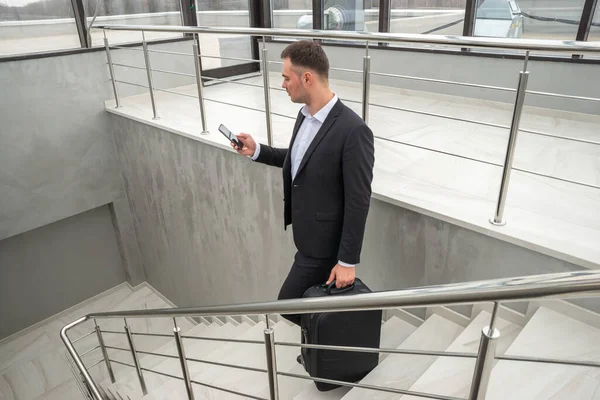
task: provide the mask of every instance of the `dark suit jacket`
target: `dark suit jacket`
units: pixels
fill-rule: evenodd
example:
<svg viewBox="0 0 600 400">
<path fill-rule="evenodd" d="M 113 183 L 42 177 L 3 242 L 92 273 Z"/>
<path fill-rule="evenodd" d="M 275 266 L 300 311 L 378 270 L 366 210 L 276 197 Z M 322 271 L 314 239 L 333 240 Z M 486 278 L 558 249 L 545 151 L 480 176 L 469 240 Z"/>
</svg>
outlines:
<svg viewBox="0 0 600 400">
<path fill-rule="evenodd" d="M 338 100 L 332 109 L 304 155 L 293 183 L 291 175 L 291 149 L 304 117 L 302 113 L 298 114 L 289 148 L 277 148 L 261 145 L 259 156 L 256 161 L 283 168 L 284 192 L 284 209 L 285 227 L 292 223 L 294 239 L 297 248 L 303 255 L 314 258 L 334 258 L 350 264 L 359 263 L 367 215 L 369 211 L 374 160 L 374 141 L 372 132 L 358 115 Z"/>
</svg>

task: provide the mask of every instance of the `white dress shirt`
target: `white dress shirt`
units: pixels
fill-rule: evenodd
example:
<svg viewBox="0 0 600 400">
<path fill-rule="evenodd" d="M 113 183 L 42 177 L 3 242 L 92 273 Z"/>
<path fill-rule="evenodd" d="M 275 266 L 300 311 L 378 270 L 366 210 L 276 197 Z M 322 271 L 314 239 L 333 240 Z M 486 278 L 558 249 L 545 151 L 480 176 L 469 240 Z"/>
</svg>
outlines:
<svg viewBox="0 0 600 400">
<path fill-rule="evenodd" d="M 330 112 L 338 100 L 338 96 L 334 94 L 333 98 L 322 108 L 317 113 L 311 115 L 307 104 L 302 107 L 301 112 L 305 117 L 299 129 L 291 150 L 291 166 L 292 180 L 294 180 L 302 160 L 308 148 L 314 139 L 317 133 Z M 258 145 L 251 159 L 256 160 L 260 153 L 260 145 Z M 338 259 L 339 264 L 346 267 L 353 267 L 356 265 L 345 263 Z"/>
</svg>

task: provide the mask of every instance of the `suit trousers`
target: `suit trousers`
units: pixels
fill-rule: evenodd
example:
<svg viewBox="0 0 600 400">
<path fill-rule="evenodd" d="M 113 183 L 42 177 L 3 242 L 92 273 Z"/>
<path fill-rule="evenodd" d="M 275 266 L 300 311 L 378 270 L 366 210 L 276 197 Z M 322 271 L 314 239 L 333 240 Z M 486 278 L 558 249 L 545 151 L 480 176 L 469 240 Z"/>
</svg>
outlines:
<svg viewBox="0 0 600 400">
<path fill-rule="evenodd" d="M 302 298 L 306 290 L 315 285 L 326 283 L 333 268 L 338 262 L 337 258 L 327 259 L 319 259 L 308 257 L 297 251 L 295 259 L 290 271 L 279 292 L 278 300 Z M 300 314 L 281 315 L 296 325 L 300 325 L 301 318 Z"/>
</svg>

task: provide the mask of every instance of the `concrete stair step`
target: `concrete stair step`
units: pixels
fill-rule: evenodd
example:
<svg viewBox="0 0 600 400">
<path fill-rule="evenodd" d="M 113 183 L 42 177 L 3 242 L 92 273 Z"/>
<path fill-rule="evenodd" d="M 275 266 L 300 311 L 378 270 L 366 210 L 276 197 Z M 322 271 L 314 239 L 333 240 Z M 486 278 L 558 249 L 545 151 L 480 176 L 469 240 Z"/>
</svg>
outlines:
<svg viewBox="0 0 600 400">
<path fill-rule="evenodd" d="M 286 389 L 287 398 L 293 399 L 297 396 L 301 399 L 323 398 L 327 399 L 334 398 L 341 398 L 349 392 L 351 388 L 340 388 L 326 393 L 318 391 L 314 383 L 310 381 L 297 378 L 285 377 L 279 377 L 287 384 L 289 384 L 296 390 L 292 392 L 290 389 Z M 382 326 L 380 345 L 381 348 L 396 348 L 415 331 L 417 327 L 396 316 L 391 316 Z M 292 368 L 296 371 L 300 370 L 302 375 L 308 376 L 303 367 L 299 368 L 295 366 Z M 387 357 L 390 353 L 381 353 L 380 358 L 380 362 Z M 263 390 L 262 395 L 268 395 L 268 387 Z"/>
<path fill-rule="evenodd" d="M 600 372 L 599 368 L 500 360 L 492 371 L 486 399 L 495 400 L 510 398 L 517 400 L 539 400 L 543 399 L 562 400 L 596 400 L 600 398 Z M 506 352 L 506 355 L 561 359 L 566 360 L 589 361 L 600 362 L 600 329 L 542 306 L 537 310 Z"/>
<path fill-rule="evenodd" d="M 184 346 L 186 353 L 186 357 L 193 358 L 203 359 L 213 352 L 217 352 L 228 343 L 223 342 L 188 339 L 184 339 Z M 233 325 L 228 323 L 221 325 L 214 323 L 205 329 L 202 336 L 209 337 L 216 337 L 224 339 L 234 338 L 242 334 L 250 328 L 248 324 Z M 138 378 L 134 371 L 133 375 L 123 382 L 119 383 L 119 389 L 114 391 L 126 399 L 128 398 L 132 400 L 141 398 L 144 396 L 141 390 Z M 144 372 L 144 376 L 148 392 L 152 393 L 160 388 L 167 383 L 172 382 L 184 388 L 182 381 L 180 380 L 157 374 L 148 372 Z M 182 376 L 181 366 L 178 359 L 165 359 L 151 369 L 155 371 L 175 376 Z M 188 366 L 191 372 L 196 368 L 198 363 L 188 362 Z"/>
<path fill-rule="evenodd" d="M 475 365 L 475 358 L 468 358 L 440 357 L 428 368 L 410 388 L 411 391 L 458 397 L 459 398 L 467 398 L 469 394 Z M 489 325 L 491 314 L 483 310 L 466 328 L 447 349 L 447 351 L 477 354 L 483 328 Z M 496 328 L 500 331 L 501 335 L 497 343 L 497 354 L 503 354 L 513 342 L 521 330 L 521 327 L 498 317 L 496 323 Z M 404 395 L 401 400 L 419 400 L 423 397 Z"/>
<path fill-rule="evenodd" d="M 399 389 L 407 389 L 435 362 L 436 357 L 417 355 L 391 354 L 360 382 L 362 383 Z M 446 350 L 462 331 L 463 327 L 434 313 L 406 339 L 398 348 L 416 350 L 433 350 L 437 351 Z M 369 399 L 396 399 L 401 396 L 394 393 L 375 391 L 358 388 L 353 388 L 342 398 L 346 400 Z"/>
<path fill-rule="evenodd" d="M 36 356 L 14 364 L 0 372 L 0 397 L 20 399 L 33 399 L 44 394 L 65 383 L 73 378 L 63 342 L 54 344 L 54 339 L 49 339 L 45 342 L 48 346 L 43 352 L 39 346 L 35 346 L 36 350 L 40 351 Z M 80 308 L 78 312 L 88 313 L 94 311 L 93 307 L 101 307 L 115 301 L 120 303 L 114 307 L 119 310 L 129 306 L 136 308 L 142 308 L 147 305 L 163 307 L 165 303 L 147 287 L 143 287 L 127 294 L 127 290 L 119 291 L 119 296 L 100 300 L 100 306 L 88 305 Z M 87 350 L 97 346 L 97 340 L 94 334 L 74 344 L 81 355 Z M 89 369 L 90 373 L 96 382 L 104 380 L 107 374 L 104 365 L 97 365 Z M 98 349 L 82 357 L 85 365 L 92 365 L 103 356 Z M 78 330 L 72 337 L 74 339 L 90 331 L 93 326 L 93 321 L 86 321 L 87 328 Z M 70 314 L 71 321 L 81 316 L 80 314 Z M 120 371 L 125 366 L 117 366 L 114 371 Z M 60 328 L 54 334 L 58 336 Z M 113 349 L 110 354 L 117 354 Z M 136 326 L 142 325 L 139 321 Z"/>
<path fill-rule="evenodd" d="M 138 380 L 136 371 L 131 370 L 129 373 L 116 377 L 116 382 L 111 384 L 110 380 L 106 380 L 99 385 L 106 389 L 111 388 L 111 390 L 118 391 L 122 385 L 127 385 L 131 382 L 134 382 Z M 173 338 L 152 352 L 162 354 L 166 354 L 176 356 L 178 355 L 174 338 Z M 144 355 L 140 359 L 140 364 L 145 368 L 153 368 L 165 360 L 165 358 L 156 356 Z M 182 334 L 192 336 L 200 336 L 205 334 L 205 332 L 210 331 L 210 326 L 203 324 L 204 323 L 193 326 L 184 332 L 182 328 Z"/>
<path fill-rule="evenodd" d="M 246 393 L 250 390 L 258 393 L 268 380 L 265 374 L 256 372 L 198 363 L 190 363 L 193 368 L 190 372 L 194 380 Z M 252 344 L 229 343 L 218 351 L 210 354 L 207 359 L 216 362 L 239 365 L 256 368 L 266 368 L 264 345 Z M 151 395 L 143 398 L 160 399 L 166 399 L 185 396 L 184 386 L 177 382 L 169 382 Z M 275 336 L 276 340 L 285 341 L 300 341 L 300 335 L 298 328 L 291 327 L 285 323 L 281 322 L 274 325 Z M 200 385 L 194 385 L 195 394 L 197 398 L 224 399 L 241 397 L 220 390 L 208 388 Z M 285 368 L 292 365 L 298 353 L 297 349 L 293 352 L 288 348 L 277 346 L 277 354 L 278 364 Z M 264 341 L 264 332 L 266 325 L 261 321 L 238 337 L 238 339 Z"/>
</svg>

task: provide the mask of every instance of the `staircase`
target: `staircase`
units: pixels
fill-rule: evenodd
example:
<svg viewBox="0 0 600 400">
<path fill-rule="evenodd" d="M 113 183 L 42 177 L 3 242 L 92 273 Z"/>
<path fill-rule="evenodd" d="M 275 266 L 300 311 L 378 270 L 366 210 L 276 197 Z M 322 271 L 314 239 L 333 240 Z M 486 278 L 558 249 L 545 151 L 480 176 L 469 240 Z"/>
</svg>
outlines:
<svg viewBox="0 0 600 400">
<path fill-rule="evenodd" d="M 82 315 L 97 311 L 166 308 L 173 306 L 147 285 L 135 289 L 122 285 L 58 316 L 33 330 L 0 344 L 0 400 L 56 399 L 81 399 L 83 382 L 73 374 L 66 352 L 58 334 L 60 327 Z M 144 396 L 135 368 L 123 327 L 125 323 L 122 319 L 98 319 L 116 380 L 111 382 L 99 348 L 93 321 L 87 321 L 71 330 L 69 335 L 72 340 L 81 337 L 74 345 L 104 397 L 111 400 L 162 399 L 187 399 L 181 370 L 173 333 L 172 318 L 129 318 L 127 323 L 131 329 L 148 393 Z M 542 357 L 594 362 L 600 361 L 600 316 L 565 302 L 554 301 L 546 303 L 531 303 L 526 316 L 502 307 L 495 324 L 501 335 L 497 343 L 497 355 Z M 186 357 L 206 362 L 187 362 L 191 379 L 209 386 L 193 385 L 196 399 L 269 398 L 268 376 L 259 370 L 267 369 L 264 344 L 258 344 L 183 338 Z M 474 305 L 471 318 L 442 307 L 428 309 L 424 320 L 402 310 L 390 310 L 382 324 L 381 348 L 468 353 L 477 354 L 482 330 L 490 321 L 490 310 Z M 555 400 L 600 399 L 600 369 L 594 367 L 498 360 L 492 370 L 487 399 L 551 399 Z M 360 383 L 464 399 L 468 397 L 476 358 L 463 358 L 381 353 L 379 365 Z M 202 318 L 198 321 L 176 318 L 183 336 L 256 341 L 264 340 L 265 318 L 224 317 L 220 318 Z M 345 387 L 321 394 L 310 380 L 278 376 L 280 399 L 306 400 L 311 399 L 423 399 L 419 396 Z M 296 360 L 299 347 L 276 346 L 277 371 L 307 376 Z M 269 323 L 278 342 L 300 342 L 300 330 L 277 315 Z M 237 369 L 213 363 L 238 365 L 249 369 Z M 233 392 L 243 392 L 251 397 L 241 396 Z M 147 336 L 148 332 L 166 336 Z"/>
</svg>

